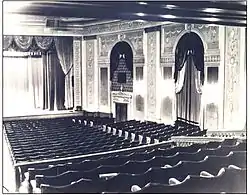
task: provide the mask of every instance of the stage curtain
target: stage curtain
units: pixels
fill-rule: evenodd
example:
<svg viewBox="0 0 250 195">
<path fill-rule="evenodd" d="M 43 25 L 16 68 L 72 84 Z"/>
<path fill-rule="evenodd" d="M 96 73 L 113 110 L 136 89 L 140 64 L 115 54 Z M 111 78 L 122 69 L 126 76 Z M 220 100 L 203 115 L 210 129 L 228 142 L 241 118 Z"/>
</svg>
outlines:
<svg viewBox="0 0 250 195">
<path fill-rule="evenodd" d="M 71 37 L 57 37 L 53 40 L 55 40 L 55 44 L 58 57 L 59 60 L 65 77 L 65 102 L 64 104 L 66 108 L 73 108 L 73 98 L 72 81 L 71 77 L 72 77 L 73 55 L 73 38 Z"/>
<path fill-rule="evenodd" d="M 4 116 L 16 116 L 25 113 L 31 113 L 34 109 L 34 103 L 32 86 L 30 84 L 31 79 L 30 76 L 32 74 L 31 70 L 29 66 L 29 60 L 28 56 L 17 56 L 13 57 L 9 56 L 3 58 L 3 73 L 4 71 L 3 78 L 3 106 Z"/>
<path fill-rule="evenodd" d="M 43 68 L 43 60 L 41 55 L 37 56 L 30 56 L 29 59 L 29 65 L 31 69 L 31 77 L 32 77 L 31 82 L 31 86 L 34 96 L 33 94 L 34 102 L 34 108 L 37 109 L 43 109 L 44 105 L 43 99 L 44 95 L 44 89 Z"/>
<path fill-rule="evenodd" d="M 64 105 L 65 97 L 64 87 L 65 85 L 64 74 L 61 67 L 59 60 L 55 51 L 48 53 L 48 68 L 47 72 L 48 82 L 48 90 L 49 98 L 48 103 L 49 101 L 49 107 L 48 105 L 49 110 L 61 110 L 65 109 Z"/>
</svg>

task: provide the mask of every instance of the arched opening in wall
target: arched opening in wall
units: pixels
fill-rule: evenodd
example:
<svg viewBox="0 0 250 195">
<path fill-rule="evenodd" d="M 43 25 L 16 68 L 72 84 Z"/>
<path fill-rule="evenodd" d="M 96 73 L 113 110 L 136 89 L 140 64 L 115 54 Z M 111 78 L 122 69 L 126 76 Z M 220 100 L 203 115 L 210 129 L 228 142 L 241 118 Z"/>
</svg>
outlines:
<svg viewBox="0 0 250 195">
<path fill-rule="evenodd" d="M 201 92 L 202 94 L 201 88 L 204 83 L 204 48 L 203 43 L 201 39 L 195 32 L 190 32 L 183 35 L 178 42 L 175 52 L 175 69 L 174 76 L 176 87 L 175 85 L 176 101 L 176 108 L 177 116 L 185 119 L 200 123 L 201 121 L 200 117 L 201 115 Z"/>
<path fill-rule="evenodd" d="M 112 98 L 111 106 L 114 102 L 115 112 L 115 117 L 117 122 L 127 120 L 128 114 L 128 106 L 131 102 L 131 99 L 129 97 L 131 92 L 133 92 L 133 52 L 131 47 L 127 42 L 123 41 L 116 43 L 114 47 L 112 48 L 110 56 L 110 69 L 111 91 Z M 120 93 L 115 93 L 118 92 Z"/>
<path fill-rule="evenodd" d="M 127 42 L 123 41 L 116 43 L 114 47 L 112 49 L 110 56 L 110 78 L 112 85 L 111 87 L 112 91 L 119 91 L 132 92 L 133 90 L 133 52 L 131 47 Z"/>
</svg>

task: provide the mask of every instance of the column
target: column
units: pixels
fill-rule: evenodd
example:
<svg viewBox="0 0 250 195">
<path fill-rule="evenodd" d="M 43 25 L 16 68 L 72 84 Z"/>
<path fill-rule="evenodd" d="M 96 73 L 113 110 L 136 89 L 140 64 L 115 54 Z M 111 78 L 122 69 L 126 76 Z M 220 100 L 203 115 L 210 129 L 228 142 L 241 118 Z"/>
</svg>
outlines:
<svg viewBox="0 0 250 195">
<path fill-rule="evenodd" d="M 78 107 L 78 106 L 82 108 L 82 50 L 82 38 L 80 37 L 74 37 L 73 44 L 73 53 L 74 71 L 74 108 Z"/>
<path fill-rule="evenodd" d="M 245 95 L 245 89 L 244 85 L 245 81 L 244 75 L 245 58 L 244 60 L 245 50 L 245 46 L 246 42 L 243 28 L 237 27 L 226 27 L 226 37 L 225 60 L 225 89 L 224 93 L 225 97 L 224 102 L 224 128 L 227 130 L 241 130 L 244 128 L 246 119 L 245 106 L 246 108 Z"/>
<path fill-rule="evenodd" d="M 154 27 L 146 29 L 145 28 L 146 36 L 146 56 L 145 54 L 146 59 L 145 62 L 146 76 L 147 93 L 146 98 L 146 110 L 145 108 L 146 114 L 146 119 L 149 120 L 154 121 L 158 121 L 160 118 L 160 103 L 162 103 L 158 100 L 157 102 L 157 95 L 159 98 L 160 89 L 160 85 L 157 86 L 157 79 L 159 78 L 160 72 L 160 29 L 162 29 L 158 26 L 159 27 Z"/>
</svg>

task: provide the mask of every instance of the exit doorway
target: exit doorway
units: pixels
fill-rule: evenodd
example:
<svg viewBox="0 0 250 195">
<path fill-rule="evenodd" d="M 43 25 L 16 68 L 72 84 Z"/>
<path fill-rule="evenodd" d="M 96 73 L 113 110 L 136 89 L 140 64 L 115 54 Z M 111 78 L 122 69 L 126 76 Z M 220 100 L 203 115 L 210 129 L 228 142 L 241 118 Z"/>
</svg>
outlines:
<svg viewBox="0 0 250 195">
<path fill-rule="evenodd" d="M 126 121 L 127 119 L 127 104 L 121 103 L 115 103 L 115 108 L 116 114 L 115 112 L 116 116 L 116 122 Z"/>
</svg>

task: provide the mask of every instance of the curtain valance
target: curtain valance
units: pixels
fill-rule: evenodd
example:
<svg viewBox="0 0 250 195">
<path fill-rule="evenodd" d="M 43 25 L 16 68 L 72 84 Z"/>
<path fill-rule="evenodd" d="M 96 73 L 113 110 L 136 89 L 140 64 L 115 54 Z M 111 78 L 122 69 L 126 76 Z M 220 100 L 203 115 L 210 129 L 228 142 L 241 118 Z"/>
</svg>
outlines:
<svg viewBox="0 0 250 195">
<path fill-rule="evenodd" d="M 194 33 L 190 32 L 191 33 L 187 33 L 183 36 L 182 36 L 177 45 L 175 53 L 175 70 L 174 74 L 175 84 L 177 81 L 178 77 L 178 73 L 183 67 L 187 58 L 187 55 L 192 55 L 193 57 L 194 64 L 197 70 L 200 71 L 200 81 L 203 86 L 204 82 L 204 49 L 202 41 L 198 35 Z"/>
<path fill-rule="evenodd" d="M 52 48 L 53 44 L 53 37 L 45 36 L 4 36 L 4 40 L 3 49 L 6 50 L 10 49 L 11 48 L 16 49 L 21 51 L 25 51 L 25 52 L 35 48 L 39 49 L 43 51 L 46 51 Z"/>
<path fill-rule="evenodd" d="M 45 36 L 47 37 L 39 36 L 34 36 L 34 38 L 36 42 L 36 43 L 40 49 L 44 50 L 48 50 L 51 46 L 53 42 L 53 37 L 49 37 Z"/>
<path fill-rule="evenodd" d="M 3 50 L 8 50 L 6 49 L 10 48 L 11 45 L 13 41 L 13 38 L 15 37 L 11 36 L 4 36 L 3 43 Z"/>
</svg>

